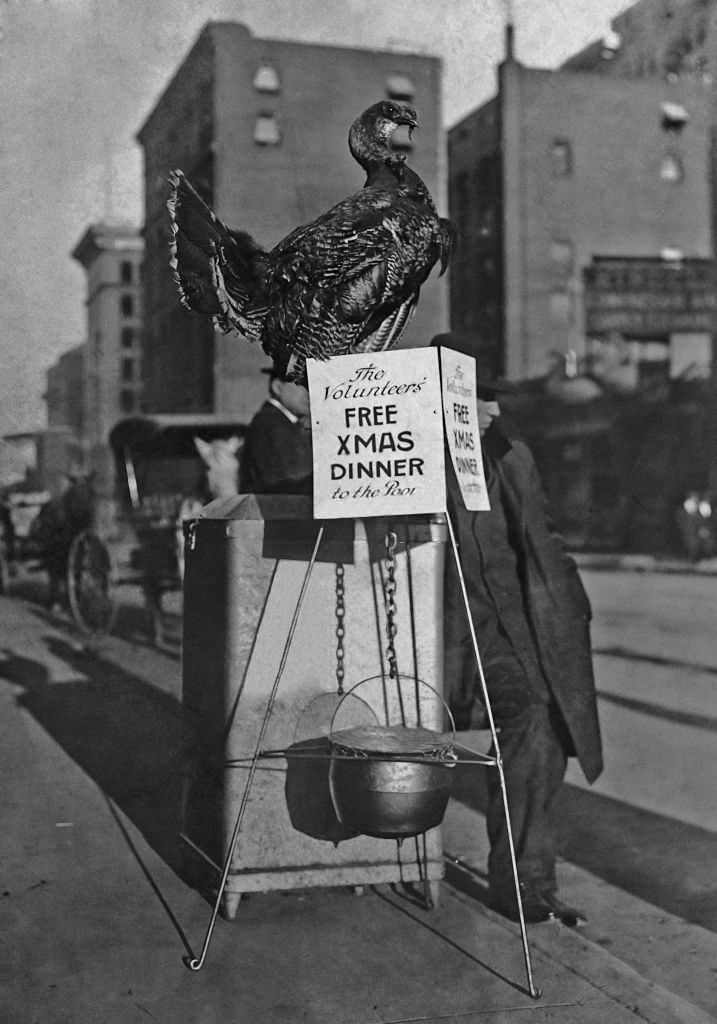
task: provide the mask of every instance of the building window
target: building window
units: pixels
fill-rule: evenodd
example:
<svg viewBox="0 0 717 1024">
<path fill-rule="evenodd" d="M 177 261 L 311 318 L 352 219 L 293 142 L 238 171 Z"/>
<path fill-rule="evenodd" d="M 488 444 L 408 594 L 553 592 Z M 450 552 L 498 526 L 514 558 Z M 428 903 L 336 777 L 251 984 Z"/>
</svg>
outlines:
<svg viewBox="0 0 717 1024">
<path fill-rule="evenodd" d="M 561 273 L 567 275 L 572 272 L 574 263 L 574 252 L 572 244 L 568 241 L 564 240 L 553 240 L 550 246 L 550 258 L 555 268 Z"/>
<path fill-rule="evenodd" d="M 279 76 L 275 68 L 269 65 L 262 65 L 257 68 L 254 76 L 253 83 L 254 89 L 259 92 L 268 93 L 279 93 L 281 88 Z"/>
<path fill-rule="evenodd" d="M 127 261 L 122 261 L 120 265 L 120 279 L 123 284 L 131 284 L 133 280 L 133 266 L 131 262 Z"/>
<path fill-rule="evenodd" d="M 660 169 L 660 176 L 662 180 L 672 183 L 678 183 L 682 181 L 684 177 L 684 169 L 680 157 L 674 154 L 665 154 L 662 159 Z"/>
<path fill-rule="evenodd" d="M 124 358 L 121 362 L 121 376 L 123 381 L 128 382 L 132 382 L 134 375 L 134 361 L 130 358 Z"/>
<path fill-rule="evenodd" d="M 660 111 L 661 119 L 661 126 L 663 130 L 673 133 L 679 133 L 685 126 L 688 120 L 688 114 L 684 106 L 680 104 L 669 102 L 661 103 Z"/>
<path fill-rule="evenodd" d="M 620 34 L 613 30 L 608 30 L 603 37 L 601 55 L 604 60 L 613 60 L 622 45 L 622 38 Z"/>
<path fill-rule="evenodd" d="M 552 173 L 554 177 L 561 178 L 567 177 L 571 175 L 573 171 L 573 157 L 571 144 L 567 140 L 555 139 L 552 143 L 550 149 L 550 158 Z"/>
<path fill-rule="evenodd" d="M 134 304 L 133 297 L 128 294 L 123 294 L 120 299 L 120 307 L 122 316 L 126 318 L 134 316 Z"/>
<path fill-rule="evenodd" d="M 661 250 L 660 255 L 661 259 L 667 262 L 679 265 L 681 264 L 684 258 L 684 253 L 682 249 L 678 247 L 665 247 Z"/>
<path fill-rule="evenodd" d="M 412 102 L 414 97 L 414 85 L 410 77 L 401 73 L 395 73 L 388 76 L 386 83 L 386 90 L 388 98 L 401 102 Z"/>
<path fill-rule="evenodd" d="M 272 114 L 262 114 L 256 117 L 254 132 L 254 140 L 257 145 L 272 146 L 276 146 L 280 144 L 281 140 L 281 135 L 276 117 Z"/>
<path fill-rule="evenodd" d="M 121 346 L 125 349 L 131 349 L 134 347 L 135 339 L 135 332 L 133 328 L 123 328 L 121 332 Z"/>
<path fill-rule="evenodd" d="M 120 391 L 119 400 L 121 411 L 127 413 L 134 411 L 135 407 L 135 396 L 134 392 L 128 389 L 124 389 Z"/>
</svg>

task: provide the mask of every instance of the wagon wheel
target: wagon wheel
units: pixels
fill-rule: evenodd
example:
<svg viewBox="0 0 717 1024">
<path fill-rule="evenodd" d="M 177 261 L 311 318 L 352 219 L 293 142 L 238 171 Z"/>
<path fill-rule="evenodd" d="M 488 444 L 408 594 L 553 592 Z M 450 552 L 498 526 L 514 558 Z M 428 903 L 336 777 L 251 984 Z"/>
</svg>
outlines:
<svg viewBox="0 0 717 1024">
<path fill-rule="evenodd" d="M 116 607 L 110 592 L 111 561 L 107 548 L 94 532 L 84 531 L 74 538 L 68 555 L 67 584 L 70 607 L 76 624 L 85 634 L 97 636 L 109 632 L 114 622 Z"/>
</svg>

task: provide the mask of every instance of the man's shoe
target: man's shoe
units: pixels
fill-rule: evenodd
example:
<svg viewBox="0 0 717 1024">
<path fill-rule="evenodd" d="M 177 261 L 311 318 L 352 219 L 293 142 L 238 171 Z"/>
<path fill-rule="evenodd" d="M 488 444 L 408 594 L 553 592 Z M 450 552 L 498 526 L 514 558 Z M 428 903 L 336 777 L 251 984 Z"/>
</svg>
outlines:
<svg viewBox="0 0 717 1024">
<path fill-rule="evenodd" d="M 550 920 L 552 913 L 551 907 L 539 893 L 526 893 L 521 885 L 522 904 L 524 920 L 528 923 L 540 923 Z M 499 893 L 498 894 L 490 893 L 488 903 L 490 908 L 508 919 L 512 921 L 519 921 L 519 916 L 517 904 L 514 893 L 509 894 Z"/>
<path fill-rule="evenodd" d="M 564 903 L 551 893 L 544 893 L 541 898 L 551 907 L 551 914 L 553 918 L 559 920 L 564 924 L 570 927 L 574 927 L 586 924 L 587 920 L 586 915 L 580 910 Z"/>
<path fill-rule="evenodd" d="M 558 921 L 570 927 L 575 927 L 586 922 L 586 917 L 582 912 L 563 903 L 554 894 L 547 892 L 529 892 L 522 892 L 522 905 L 524 921 L 528 924 L 543 923 L 551 920 Z M 516 900 L 497 897 L 491 897 L 488 904 L 492 909 L 513 921 L 518 921 L 519 917 Z"/>
</svg>

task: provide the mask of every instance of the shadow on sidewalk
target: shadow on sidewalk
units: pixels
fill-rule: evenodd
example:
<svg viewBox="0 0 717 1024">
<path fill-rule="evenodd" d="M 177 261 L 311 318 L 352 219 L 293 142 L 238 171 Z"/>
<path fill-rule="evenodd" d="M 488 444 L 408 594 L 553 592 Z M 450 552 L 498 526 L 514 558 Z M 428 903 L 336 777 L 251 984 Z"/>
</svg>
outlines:
<svg viewBox="0 0 717 1024">
<path fill-rule="evenodd" d="M 612 798 L 565 784 L 558 798 L 557 818 L 558 852 L 561 857 L 603 879 L 610 884 L 701 927 L 717 932 L 717 890 L 714 885 L 714 865 L 717 861 L 717 835 L 688 824 L 635 807 Z M 485 814 L 486 804 L 486 769 L 473 766 L 469 769 L 458 767 L 455 772 L 453 796 L 464 804 Z M 480 898 L 480 887 L 477 882 L 476 896 Z"/>
<path fill-rule="evenodd" d="M 71 666 L 68 680 L 50 681 L 46 665 L 4 648 L 0 656 L 0 677 L 24 688 L 17 700 L 137 827 L 149 844 L 180 877 L 192 884 L 186 876 L 179 839 L 185 734 L 181 706 L 174 698 L 112 663 L 78 650 L 60 637 L 44 637 L 49 652 Z"/>
<path fill-rule="evenodd" d="M 131 643 L 157 649 L 142 597 L 137 587 L 116 585 L 114 592 L 117 609 L 112 634 Z M 31 613 L 51 627 L 77 631 L 66 603 L 60 610 L 50 611 L 47 607 L 47 585 L 44 573 L 34 572 L 26 573 L 12 581 L 8 596 L 27 602 Z M 181 653 L 181 608 L 165 609 L 164 626 L 165 637 L 161 649 L 163 653 L 178 659 Z"/>
</svg>

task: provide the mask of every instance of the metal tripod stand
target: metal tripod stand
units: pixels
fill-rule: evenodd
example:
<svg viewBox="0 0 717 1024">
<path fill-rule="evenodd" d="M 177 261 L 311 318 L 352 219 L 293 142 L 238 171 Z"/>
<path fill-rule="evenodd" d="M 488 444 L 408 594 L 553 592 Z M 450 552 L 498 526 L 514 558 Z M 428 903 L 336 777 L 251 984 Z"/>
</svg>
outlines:
<svg viewBox="0 0 717 1024">
<path fill-rule="evenodd" d="M 321 521 L 287 633 L 278 669 L 270 692 L 252 756 L 247 758 L 248 770 L 245 786 L 226 855 L 215 902 L 200 953 L 186 961 L 191 971 L 199 971 L 205 962 L 225 888 L 239 838 L 253 780 L 260 760 L 264 757 L 282 753 L 277 751 L 267 752 L 263 750 L 263 743 L 303 604 L 324 533 L 325 523 Z M 522 907 L 518 874 L 508 807 L 508 800 L 497 732 L 495 726 L 470 609 L 451 517 L 446 515 L 452 551 L 455 560 L 468 622 L 495 754 L 492 758 L 480 754 L 478 763 L 498 769 L 508 835 L 529 994 L 534 998 L 539 998 L 540 992 L 533 982 L 532 968 Z"/>
</svg>

